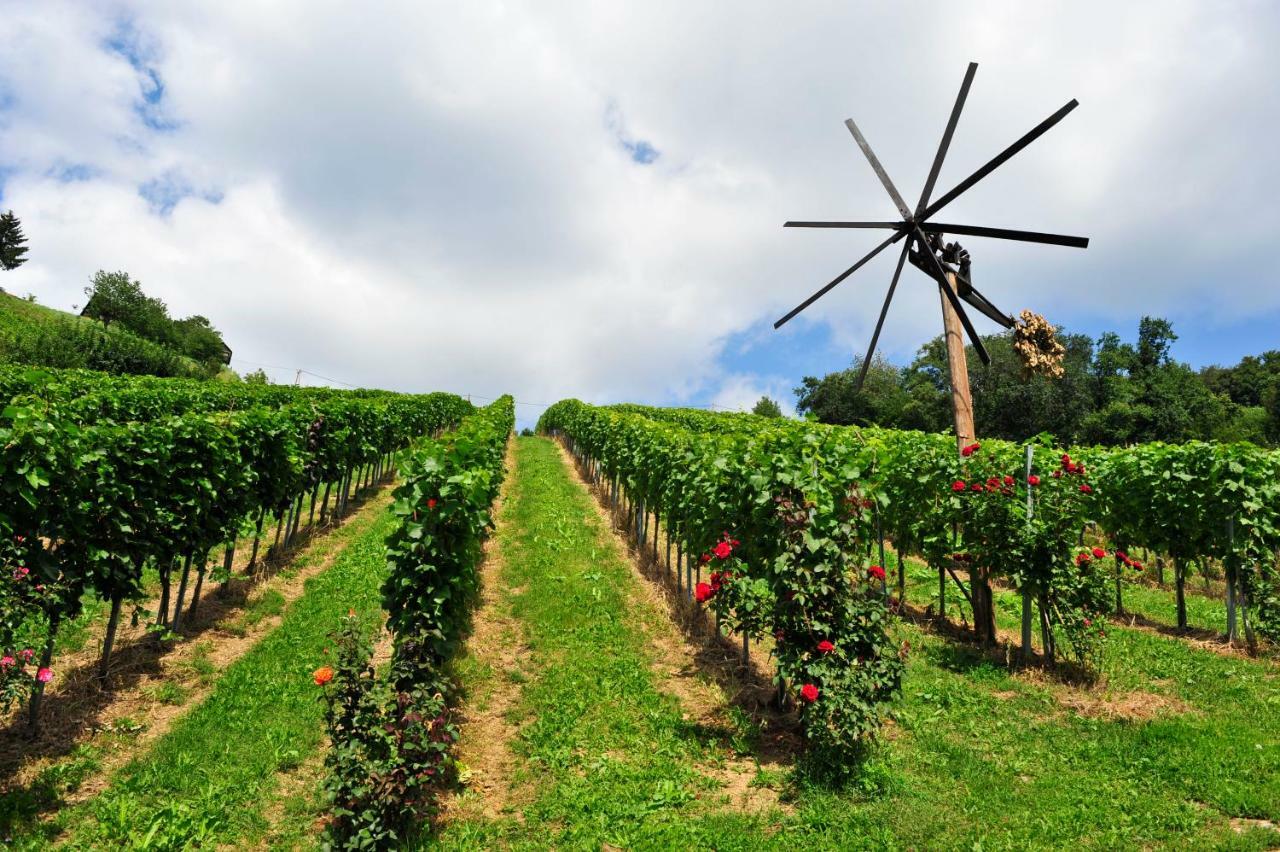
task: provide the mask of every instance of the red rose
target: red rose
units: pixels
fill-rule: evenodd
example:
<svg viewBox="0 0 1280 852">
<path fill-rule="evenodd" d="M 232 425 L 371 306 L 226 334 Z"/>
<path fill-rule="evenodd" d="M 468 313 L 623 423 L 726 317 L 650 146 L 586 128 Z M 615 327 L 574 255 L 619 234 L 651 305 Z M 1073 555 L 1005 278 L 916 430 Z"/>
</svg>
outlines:
<svg viewBox="0 0 1280 852">
<path fill-rule="evenodd" d="M 695 599 L 700 603 L 704 603 L 713 597 L 714 592 L 711 586 L 706 583 L 698 583 L 695 587 Z"/>
<path fill-rule="evenodd" d="M 1061 457 L 1061 462 L 1064 467 L 1070 466 L 1071 460 L 1069 455 L 1064 453 Z"/>
<path fill-rule="evenodd" d="M 1055 478 L 1061 478 L 1062 474 L 1062 470 L 1055 470 L 1052 475 Z"/>
<path fill-rule="evenodd" d="M 818 643 L 817 649 L 820 653 L 827 654 L 833 651 L 835 647 L 829 640 L 824 640 Z"/>
<path fill-rule="evenodd" d="M 970 457 L 973 452 L 972 446 L 966 446 L 961 449 L 961 453 L 962 457 Z"/>
<path fill-rule="evenodd" d="M 1104 548 L 1100 547 L 1092 547 L 1092 553 L 1095 558 L 1101 559 L 1106 557 L 1106 552 Z"/>
<path fill-rule="evenodd" d="M 1079 488 L 1080 492 L 1086 494 L 1092 493 L 1092 488 L 1087 484 L 1081 484 Z"/>
<path fill-rule="evenodd" d="M 720 559 L 726 559 L 732 554 L 732 547 L 728 541 L 722 541 L 715 547 L 714 552 L 715 556 Z"/>
<path fill-rule="evenodd" d="M 1037 475 L 1033 474 L 1027 477 L 1027 482 L 1032 486 L 1038 486 L 1041 480 Z"/>
<path fill-rule="evenodd" d="M 1076 565 L 1081 566 L 1087 564 L 1090 560 L 1090 554 L 1083 552 L 1078 554 L 1076 558 Z"/>
<path fill-rule="evenodd" d="M 813 703 L 818 699 L 820 692 L 818 688 L 812 684 L 805 684 L 801 689 L 801 695 L 804 700 L 809 703 Z"/>
<path fill-rule="evenodd" d="M 1129 565 L 1136 570 L 1141 571 L 1143 570 L 1143 566 L 1141 562 L 1136 560 L 1132 560 Z"/>
<path fill-rule="evenodd" d="M 1005 475 L 1003 478 L 1003 484 L 1007 486 L 1012 486 L 1014 483 L 1014 478 L 1010 475 Z"/>
<path fill-rule="evenodd" d="M 711 554 L 705 553 L 700 556 L 699 561 L 703 564 L 707 563 L 712 559 Z"/>
<path fill-rule="evenodd" d="M 316 685 L 322 686 L 332 681 L 334 675 L 334 671 L 331 667 L 323 666 L 313 672 L 313 679 Z"/>
<path fill-rule="evenodd" d="M 427 502 L 427 509 L 434 509 L 437 504 L 436 498 L 429 498 Z"/>
<path fill-rule="evenodd" d="M 974 482 L 970 487 L 970 490 L 974 492 L 980 492 L 984 490 L 983 484 Z"/>
<path fill-rule="evenodd" d="M 951 487 L 954 492 L 960 492 L 965 491 L 967 487 L 966 483 L 962 480 L 956 480 Z"/>
<path fill-rule="evenodd" d="M 881 581 L 884 581 L 886 577 L 886 573 L 883 567 L 878 565 L 873 565 L 868 570 L 868 575 L 871 577 Z"/>
</svg>

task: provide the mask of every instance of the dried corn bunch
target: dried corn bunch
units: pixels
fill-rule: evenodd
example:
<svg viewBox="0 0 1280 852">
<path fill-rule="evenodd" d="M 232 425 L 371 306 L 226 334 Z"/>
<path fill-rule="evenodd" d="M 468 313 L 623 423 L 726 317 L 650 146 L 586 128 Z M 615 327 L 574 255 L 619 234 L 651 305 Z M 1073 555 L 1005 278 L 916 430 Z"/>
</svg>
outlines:
<svg viewBox="0 0 1280 852">
<path fill-rule="evenodd" d="M 1015 327 L 1013 345 L 1023 364 L 1024 376 L 1040 375 L 1050 378 L 1059 378 L 1064 374 L 1063 363 L 1066 348 L 1057 340 L 1054 327 L 1042 316 L 1024 309 L 1020 315 L 1020 320 Z"/>
</svg>

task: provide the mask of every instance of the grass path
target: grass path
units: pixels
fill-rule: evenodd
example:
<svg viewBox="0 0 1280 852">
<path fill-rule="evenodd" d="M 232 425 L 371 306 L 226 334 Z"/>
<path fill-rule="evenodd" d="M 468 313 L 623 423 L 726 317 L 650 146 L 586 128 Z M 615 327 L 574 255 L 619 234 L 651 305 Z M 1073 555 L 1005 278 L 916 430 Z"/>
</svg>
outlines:
<svg viewBox="0 0 1280 852">
<path fill-rule="evenodd" d="M 503 669 L 474 654 L 459 661 L 464 686 L 479 703 L 515 684 L 519 690 L 504 712 L 511 730 L 509 774 L 499 807 L 484 807 L 485 787 L 465 795 L 442 832 L 426 845 L 454 849 L 523 848 L 685 848 L 711 845 L 717 835 L 715 814 L 727 798 L 715 772 L 732 756 L 732 742 L 740 732 L 691 719 L 676 696 L 659 688 L 660 647 L 652 632 L 676 630 L 646 598 L 624 550 L 605 525 L 586 490 L 566 466 L 556 445 L 540 437 L 516 441 L 516 465 L 509 497 L 499 519 L 497 544 L 502 553 L 500 605 L 512 620 L 505 632 L 518 663 Z"/>
<path fill-rule="evenodd" d="M 374 624 L 382 621 L 378 589 L 386 568 L 383 541 L 395 519 L 378 506 L 373 521 L 356 531 L 329 567 L 307 581 L 303 595 L 288 605 L 278 626 L 224 671 L 207 698 L 173 725 L 153 746 L 121 769 L 103 793 L 83 806 L 60 812 L 58 824 L 69 832 L 65 842 L 72 848 L 146 848 L 173 849 L 224 844 L 240 847 L 260 841 L 268 827 L 263 804 L 287 773 L 308 763 L 323 741 L 322 705 L 309 673 L 323 662 L 329 634 L 350 607 Z"/>
</svg>

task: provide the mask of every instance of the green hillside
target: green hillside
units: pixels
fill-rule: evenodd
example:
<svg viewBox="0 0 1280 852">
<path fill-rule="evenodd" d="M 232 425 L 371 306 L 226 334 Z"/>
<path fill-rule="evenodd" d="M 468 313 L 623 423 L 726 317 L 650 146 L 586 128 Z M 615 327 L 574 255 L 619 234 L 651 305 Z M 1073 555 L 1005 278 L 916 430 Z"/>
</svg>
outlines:
<svg viewBox="0 0 1280 852">
<path fill-rule="evenodd" d="M 192 359 L 170 348 L 145 339 L 119 327 L 104 329 L 101 323 L 76 314 L 55 309 L 6 293 L 0 293 L 0 363 L 28 364 L 34 366 L 95 369 L 115 373 L 212 377 L 208 370 Z M 230 374 L 228 369 L 216 375 Z"/>
</svg>

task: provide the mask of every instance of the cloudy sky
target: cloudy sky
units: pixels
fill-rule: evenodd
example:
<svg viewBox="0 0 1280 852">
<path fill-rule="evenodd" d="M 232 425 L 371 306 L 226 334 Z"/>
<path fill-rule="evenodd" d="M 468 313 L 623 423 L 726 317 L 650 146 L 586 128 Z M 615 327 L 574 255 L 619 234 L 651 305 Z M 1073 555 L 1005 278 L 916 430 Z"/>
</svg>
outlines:
<svg viewBox="0 0 1280 852">
<path fill-rule="evenodd" d="M 1280 190 L 1275 141 L 1280 122 L 1280 8 L 1268 3 L 759 3 L 528 4 L 487 2 L 357 4 L 304 0 L 205 3 L 0 2 L 0 206 L 20 215 L 30 241 L 30 261 L 0 283 L 60 309 L 79 303 L 95 269 L 126 269 L 177 315 L 204 314 L 223 330 L 242 372 L 263 364 L 275 379 L 292 381 L 296 368 L 351 384 L 518 397 L 523 420 L 561 396 L 738 407 L 768 393 L 788 404 L 800 377 L 840 368 L 864 348 L 895 259 L 889 251 L 778 333 L 771 322 L 874 245 L 875 233 L 783 230 L 786 218 L 894 218 L 894 209 L 842 123 L 854 116 L 906 197 L 917 197 L 968 60 L 981 64 L 937 191 L 947 189 L 1074 96 L 1082 105 L 1057 127 L 947 209 L 947 220 L 1090 236 L 1088 251 L 968 238 L 977 284 L 1007 313 L 1030 307 L 1075 331 L 1132 335 L 1141 314 L 1169 316 L 1181 336 L 1174 354 L 1198 366 L 1280 346 L 1280 288 L 1274 259 Z M 885 355 L 902 363 L 941 326 L 936 288 L 909 267 L 882 339 Z"/>
</svg>

